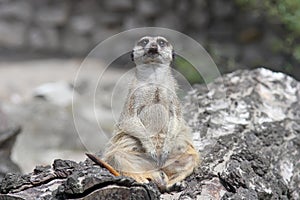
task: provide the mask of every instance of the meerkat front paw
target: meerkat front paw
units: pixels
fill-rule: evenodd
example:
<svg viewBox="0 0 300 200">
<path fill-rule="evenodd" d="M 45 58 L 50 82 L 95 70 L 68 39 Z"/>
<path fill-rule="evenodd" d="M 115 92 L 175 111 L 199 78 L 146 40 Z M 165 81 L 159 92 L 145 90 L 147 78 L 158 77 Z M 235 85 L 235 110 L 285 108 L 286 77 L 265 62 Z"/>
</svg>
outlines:
<svg viewBox="0 0 300 200">
<path fill-rule="evenodd" d="M 160 161 L 159 160 L 157 153 L 155 150 L 156 149 L 152 149 L 147 151 L 150 153 L 148 153 L 151 158 L 156 162 Z"/>
<path fill-rule="evenodd" d="M 167 190 L 168 189 L 167 187 L 169 180 L 167 175 L 162 171 L 157 169 L 152 169 L 154 170 L 145 171 L 140 173 L 132 172 L 124 172 L 123 175 L 126 176 L 132 177 L 134 179 L 138 182 L 143 183 L 147 183 L 152 182 L 156 184 L 161 192 L 163 192 Z"/>
<path fill-rule="evenodd" d="M 144 143 L 143 148 L 144 146 L 145 151 L 149 156 L 149 157 L 155 161 L 156 162 L 158 162 L 158 155 L 154 146 L 153 143 L 147 142 L 148 143 Z"/>
<path fill-rule="evenodd" d="M 169 157 L 171 150 L 168 145 L 164 145 L 162 149 L 162 151 L 159 157 L 158 162 L 159 166 L 162 167 L 166 162 Z"/>
</svg>

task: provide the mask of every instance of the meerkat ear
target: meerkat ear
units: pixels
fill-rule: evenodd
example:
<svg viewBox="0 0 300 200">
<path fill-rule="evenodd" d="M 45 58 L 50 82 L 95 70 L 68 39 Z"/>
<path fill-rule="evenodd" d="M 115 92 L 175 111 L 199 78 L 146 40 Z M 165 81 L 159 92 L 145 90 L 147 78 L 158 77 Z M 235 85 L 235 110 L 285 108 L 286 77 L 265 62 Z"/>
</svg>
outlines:
<svg viewBox="0 0 300 200">
<path fill-rule="evenodd" d="M 131 60 L 134 61 L 134 51 L 132 50 L 130 54 Z"/>
<path fill-rule="evenodd" d="M 172 58 L 173 62 L 175 58 L 175 52 L 176 51 L 172 50 Z"/>
</svg>

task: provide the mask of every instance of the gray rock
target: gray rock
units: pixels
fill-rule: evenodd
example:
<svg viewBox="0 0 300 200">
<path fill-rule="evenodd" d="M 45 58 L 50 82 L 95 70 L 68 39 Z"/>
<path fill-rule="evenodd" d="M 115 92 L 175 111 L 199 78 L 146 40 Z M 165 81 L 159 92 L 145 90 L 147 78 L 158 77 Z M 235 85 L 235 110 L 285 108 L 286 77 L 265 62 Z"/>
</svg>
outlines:
<svg viewBox="0 0 300 200">
<path fill-rule="evenodd" d="M 89 0 L 87 1 L 80 1 L 72 2 L 72 15 L 92 15 L 92 16 L 98 13 L 103 11 L 105 1 Z"/>
<path fill-rule="evenodd" d="M 100 132 L 96 122 L 92 121 L 83 114 L 80 116 L 76 114 L 76 123 L 74 120 L 72 110 L 72 105 L 65 102 L 52 102 L 49 96 L 45 96 L 49 99 L 35 98 L 29 102 L 23 103 L 10 109 L 10 116 L 16 121 L 23 124 L 24 128 L 23 134 L 20 136 L 21 141 L 18 141 L 18 146 L 19 150 L 18 155 L 18 159 L 22 158 L 28 152 L 32 152 L 37 151 L 32 158 L 34 160 L 38 160 L 38 157 L 49 152 L 53 154 L 67 150 L 71 153 L 71 151 L 82 151 L 84 147 L 82 142 L 87 141 L 88 137 L 99 137 Z M 90 140 L 88 148 L 97 147 L 102 145 L 106 142 L 106 138 L 104 136 L 101 141 Z M 79 134 L 76 129 L 76 125 L 87 132 Z M 80 105 L 76 104 L 73 106 L 78 106 L 82 113 L 87 111 L 80 107 Z M 28 144 L 32 145 L 30 147 L 26 148 Z M 34 142 L 31 141 L 34 136 Z M 42 158 L 37 162 L 41 162 Z M 32 113 L 36 113 L 33 116 Z M 23 152 L 25 148 L 26 152 Z"/>
<path fill-rule="evenodd" d="M 130 199 L 135 200 L 144 199 L 148 200 L 153 199 L 159 199 L 159 193 L 156 186 L 153 184 L 139 184 L 130 178 L 120 176 L 116 177 L 111 174 L 105 169 L 98 166 L 93 166 L 89 160 L 78 163 L 72 161 L 56 159 L 52 165 L 52 169 L 50 166 L 39 166 L 34 169 L 34 172 L 27 175 L 22 175 L 8 174 L 2 182 L 0 189 L 0 198 L 10 197 L 10 199 L 76 199 L 80 200 L 87 199 L 98 199 L 102 200 L 109 199 Z M 11 194 L 2 195 L 9 192 Z"/>
<path fill-rule="evenodd" d="M 118 33 L 119 33 L 119 29 L 110 29 L 100 28 L 96 28 L 94 31 L 92 38 L 93 44 L 96 45 L 101 42 Z"/>
<path fill-rule="evenodd" d="M 211 51 L 218 56 L 222 56 L 228 58 L 236 58 L 240 53 L 239 48 L 235 45 L 231 43 L 210 43 L 210 48 L 214 49 L 212 50 Z"/>
<path fill-rule="evenodd" d="M 124 22 L 122 26 L 124 30 L 126 30 L 134 28 L 145 27 L 147 25 L 147 21 L 141 17 L 137 17 L 136 15 L 130 15 L 132 16 L 127 16 L 125 21 L 124 19 Z"/>
<path fill-rule="evenodd" d="M 243 46 L 243 53 L 241 57 L 242 62 L 247 63 L 251 63 L 251 66 L 254 66 L 261 65 L 265 57 L 265 51 L 266 51 L 262 45 L 260 49 L 257 49 L 257 46 L 252 44 L 248 44 Z"/>
<path fill-rule="evenodd" d="M 154 23 L 154 26 L 166 28 L 168 28 L 180 31 L 179 29 L 182 27 L 178 26 L 179 16 L 178 17 L 175 13 L 171 12 L 168 12 L 163 15 L 161 15 L 161 17 L 156 19 Z"/>
<path fill-rule="evenodd" d="M 46 83 L 42 85 L 41 85 L 34 89 L 33 94 L 34 97 L 43 99 L 53 104 L 64 107 L 73 105 L 72 104 L 72 102 L 73 96 L 77 95 L 77 93 L 72 91 L 74 90 L 73 89 L 69 83 L 65 81 L 59 81 L 61 82 L 56 82 Z"/>
<path fill-rule="evenodd" d="M 51 50 L 58 49 L 59 45 L 59 36 L 58 31 L 54 28 L 47 27 L 43 26 L 39 27 L 33 27 L 29 30 L 28 39 L 29 46 L 33 47 L 34 49 L 38 49 Z"/>
<path fill-rule="evenodd" d="M 299 130 L 300 117 L 299 113 L 300 107 L 300 83 L 288 76 L 261 68 L 253 71 L 237 71 L 216 80 L 208 86 L 210 90 L 205 86 L 200 86 L 189 95 L 185 106 L 189 123 L 193 129 L 196 146 L 199 147 L 202 158 L 202 163 L 198 171 L 186 181 L 204 180 L 211 186 L 215 185 L 214 178 L 219 176 L 220 182 L 224 187 L 206 195 L 218 194 L 224 199 L 298 199 L 300 194 L 298 188 L 300 168 L 297 162 L 300 157 L 299 143 L 300 139 Z M 193 194 L 191 198 L 196 198 L 198 189 L 190 189 L 184 193 L 188 195 Z M 203 187 L 199 185 L 193 188 Z"/>
<path fill-rule="evenodd" d="M 110 11 L 127 11 L 132 9 L 133 8 L 133 4 L 132 0 L 108 0 L 110 1 L 105 1 L 104 4 L 105 8 Z"/>
<path fill-rule="evenodd" d="M 266 69 L 261 68 L 251 71 L 237 71 L 219 78 L 207 85 L 199 85 L 187 95 L 186 103 L 184 104 L 187 120 L 194 133 L 194 144 L 199 150 L 201 158 L 201 165 L 181 184 L 185 187 L 167 194 L 161 194 L 160 199 L 254 199 L 299 199 L 300 165 L 299 167 L 300 151 L 299 145 L 300 141 L 300 83 L 288 76 L 281 73 L 272 72 Z M 159 199 L 159 193 L 154 185 L 148 184 L 139 184 L 129 178 L 123 177 L 115 177 L 102 168 L 91 165 L 91 161 L 77 163 L 70 161 L 56 160 L 51 167 L 37 167 L 34 172 L 23 176 L 8 174 L 1 183 L 0 198 L 25 199 L 29 197 L 39 198 L 46 194 L 48 198 L 69 198 L 90 199 L 99 194 L 101 198 L 111 198 L 114 193 L 114 199 L 124 199 L 124 195 L 133 199 Z"/>
<path fill-rule="evenodd" d="M 192 9 L 192 4 L 188 1 L 182 0 L 178 0 L 175 5 L 176 7 L 176 12 L 177 10 L 178 14 L 183 15 L 187 15 Z"/>
<path fill-rule="evenodd" d="M 231 1 L 218 0 L 214 0 L 213 2 L 212 0 L 212 9 L 213 15 L 217 18 L 222 19 L 230 17 L 234 15 L 234 3 Z"/>
<path fill-rule="evenodd" d="M 0 106 L 0 181 L 3 179 L 6 173 L 20 173 L 21 171 L 19 167 L 11 160 L 11 155 L 12 149 L 15 143 L 15 141 L 18 135 L 21 131 L 20 127 L 14 125 L 14 124 L 2 110 Z"/>
<path fill-rule="evenodd" d="M 70 25 L 71 29 L 75 31 L 76 33 L 83 34 L 87 34 L 91 32 L 95 25 L 94 19 L 90 16 L 84 15 L 80 15 L 82 16 L 73 16 L 70 20 Z"/>
<path fill-rule="evenodd" d="M 2 108 L 2 104 L 0 104 L 0 131 L 3 132 L 1 131 L 5 131 L 10 127 L 10 123 L 8 119 L 6 114 L 2 111 L 1 106 Z"/>
<path fill-rule="evenodd" d="M 99 26 L 98 26 L 94 28 L 101 29 L 106 29 L 110 27 L 116 27 L 120 26 L 120 22 L 121 22 L 124 16 L 117 12 L 113 12 L 103 11 L 98 13 L 97 13 L 95 22 L 99 23 Z"/>
<path fill-rule="evenodd" d="M 66 1 L 56 1 L 51 4 L 47 6 L 42 5 L 44 4 L 38 6 L 36 9 L 37 9 L 37 13 L 35 15 L 35 20 L 43 25 L 56 26 L 60 26 L 65 25 L 68 19 L 70 6 Z M 38 4 L 42 2 L 36 2 Z"/>
<path fill-rule="evenodd" d="M 0 21 L 0 46 L 8 47 L 12 47 L 17 48 L 23 46 L 25 43 L 25 37 L 26 29 L 25 24 L 16 22 L 14 22 Z"/>
<path fill-rule="evenodd" d="M 160 11 L 160 6 L 157 6 L 158 2 L 157 1 L 153 1 L 141 0 L 137 2 L 137 11 L 139 14 L 139 15 L 143 16 L 143 18 L 153 17 L 157 17 Z"/>
<path fill-rule="evenodd" d="M 12 19 L 15 19 L 23 21 L 29 21 L 32 15 L 32 6 L 30 3 L 23 0 L 19 0 L 21 1 L 9 1 L 5 3 L 2 3 L 0 7 L 0 18 Z"/>
<path fill-rule="evenodd" d="M 216 41 L 232 40 L 230 39 L 234 38 L 235 32 L 234 27 L 232 23 L 224 22 L 222 23 L 216 23 L 211 25 L 208 31 L 209 31 L 209 34 L 210 38 Z"/>
<path fill-rule="evenodd" d="M 69 52 L 75 54 L 84 54 L 88 53 L 89 50 L 91 50 L 91 46 L 90 41 L 88 37 L 84 35 L 76 34 L 70 30 L 66 32 L 65 33 L 62 40 L 63 40 L 62 46 L 64 51 Z"/>
<path fill-rule="evenodd" d="M 200 10 L 192 10 L 189 15 L 187 22 L 189 25 L 190 26 L 194 28 L 197 28 L 198 30 L 205 27 L 208 23 L 209 21 L 209 17 L 207 13 L 207 12 Z"/>
</svg>

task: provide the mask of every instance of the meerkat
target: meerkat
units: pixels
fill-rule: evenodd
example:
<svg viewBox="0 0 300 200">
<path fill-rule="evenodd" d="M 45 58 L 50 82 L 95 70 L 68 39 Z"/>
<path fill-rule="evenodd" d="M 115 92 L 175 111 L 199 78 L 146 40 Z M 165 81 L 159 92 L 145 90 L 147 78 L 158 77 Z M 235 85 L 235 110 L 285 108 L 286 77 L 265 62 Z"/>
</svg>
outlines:
<svg viewBox="0 0 300 200">
<path fill-rule="evenodd" d="M 135 45 L 132 52 L 132 59 L 136 65 L 134 78 L 129 88 L 129 92 L 120 117 L 115 129 L 115 132 L 104 154 L 103 160 L 116 170 L 120 174 L 134 178 L 137 182 L 146 183 L 150 181 L 155 182 L 161 191 L 165 190 L 171 187 L 176 183 L 181 181 L 193 172 L 194 168 L 199 164 L 199 156 L 192 143 L 192 138 L 190 130 L 183 118 L 180 101 L 176 93 L 177 83 L 171 72 L 171 63 L 174 58 L 174 53 L 172 45 L 163 37 L 159 36 L 155 37 L 145 36 L 140 39 Z"/>
</svg>

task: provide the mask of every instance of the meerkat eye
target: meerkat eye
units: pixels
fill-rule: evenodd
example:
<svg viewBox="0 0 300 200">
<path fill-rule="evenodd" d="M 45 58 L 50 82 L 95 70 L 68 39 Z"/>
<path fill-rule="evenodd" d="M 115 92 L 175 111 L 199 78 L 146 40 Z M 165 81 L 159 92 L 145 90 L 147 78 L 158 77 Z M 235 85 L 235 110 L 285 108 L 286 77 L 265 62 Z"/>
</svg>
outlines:
<svg viewBox="0 0 300 200">
<path fill-rule="evenodd" d="M 142 39 L 142 40 L 138 42 L 138 45 L 142 46 L 143 47 L 144 47 L 148 44 L 149 40 L 147 39 Z"/>
<path fill-rule="evenodd" d="M 166 41 L 162 39 L 158 39 L 157 42 L 161 48 L 162 47 L 163 47 L 167 45 L 167 41 Z"/>
</svg>

